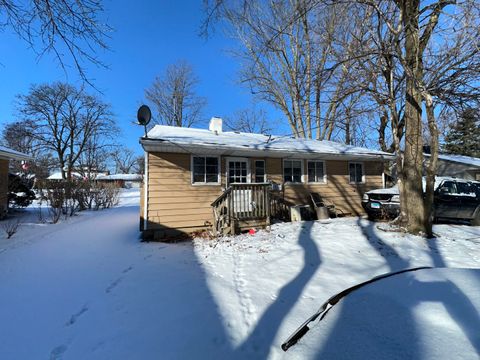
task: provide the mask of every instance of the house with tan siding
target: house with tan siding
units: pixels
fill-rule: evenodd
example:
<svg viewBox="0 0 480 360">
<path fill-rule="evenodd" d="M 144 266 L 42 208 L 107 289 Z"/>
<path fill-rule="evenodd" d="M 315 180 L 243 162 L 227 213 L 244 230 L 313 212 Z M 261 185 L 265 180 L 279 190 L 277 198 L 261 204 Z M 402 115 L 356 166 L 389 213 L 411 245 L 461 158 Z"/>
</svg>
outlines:
<svg viewBox="0 0 480 360">
<path fill-rule="evenodd" d="M 8 185 L 9 163 L 10 160 L 24 160 L 26 161 L 31 160 L 31 157 L 25 154 L 0 146 L 0 219 L 6 215 L 8 208 Z"/>
<path fill-rule="evenodd" d="M 140 142 L 145 152 L 145 171 L 142 191 L 140 228 L 146 234 L 161 239 L 211 228 L 218 229 L 220 225 L 225 226 L 232 232 L 260 224 L 268 224 L 280 208 L 311 204 L 310 193 L 319 193 L 324 200 L 334 204 L 339 213 L 345 215 L 363 215 L 361 201 L 364 191 L 384 187 L 384 163 L 394 159 L 393 154 L 327 141 L 321 141 L 280 136 L 223 131 L 221 118 L 211 118 L 209 129 L 184 128 L 156 125 Z"/>
</svg>

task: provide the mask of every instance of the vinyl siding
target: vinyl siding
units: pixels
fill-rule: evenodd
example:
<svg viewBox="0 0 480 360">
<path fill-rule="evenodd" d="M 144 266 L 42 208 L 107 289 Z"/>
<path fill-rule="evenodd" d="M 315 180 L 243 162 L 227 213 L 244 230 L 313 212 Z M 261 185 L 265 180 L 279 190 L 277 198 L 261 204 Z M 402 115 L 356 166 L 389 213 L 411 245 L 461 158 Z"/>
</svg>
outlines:
<svg viewBox="0 0 480 360">
<path fill-rule="evenodd" d="M 222 185 L 191 185 L 190 162 L 191 156 L 187 154 L 161 153 L 150 153 L 149 157 L 148 214 L 148 229 L 166 231 L 174 229 L 184 233 L 207 227 L 213 223 L 213 212 L 210 205 L 216 198 L 222 194 Z M 221 172 L 225 169 L 222 163 Z"/>
<path fill-rule="evenodd" d="M 221 185 L 192 185 L 190 167 L 191 155 L 187 154 L 161 153 L 149 153 L 148 215 L 149 229 L 167 232 L 173 229 L 186 233 L 207 227 L 213 223 L 213 212 L 210 204 L 221 194 L 226 186 L 226 162 L 225 157 L 221 157 Z M 349 184 L 349 161 L 326 161 L 327 184 L 319 184 L 304 183 L 298 184 L 283 184 L 281 192 L 286 200 L 296 204 L 310 204 L 309 192 L 319 192 L 324 199 L 334 202 L 337 208 L 347 214 L 358 215 L 363 214 L 361 200 L 364 192 L 376 188 L 381 188 L 383 184 L 382 176 L 383 170 L 383 163 L 376 161 L 364 161 L 365 182 L 361 184 Z M 283 160 L 278 158 L 250 158 L 253 177 L 253 160 L 265 160 L 267 180 L 279 184 L 283 183 Z M 304 160 L 304 180 L 307 181 L 307 160 Z"/>
</svg>

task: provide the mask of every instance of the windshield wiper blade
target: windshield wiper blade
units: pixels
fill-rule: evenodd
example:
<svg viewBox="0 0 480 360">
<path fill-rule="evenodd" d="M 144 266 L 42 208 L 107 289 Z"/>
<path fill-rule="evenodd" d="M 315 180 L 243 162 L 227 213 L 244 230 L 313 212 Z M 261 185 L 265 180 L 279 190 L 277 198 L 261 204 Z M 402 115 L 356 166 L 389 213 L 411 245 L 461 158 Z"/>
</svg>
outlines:
<svg viewBox="0 0 480 360">
<path fill-rule="evenodd" d="M 359 288 L 379 280 L 407 272 L 415 271 L 425 269 L 431 269 L 432 267 L 423 266 L 425 267 L 419 267 L 406 269 L 394 272 L 383 274 L 375 277 L 367 281 L 358 284 L 344 290 L 330 297 L 326 302 L 322 304 L 318 311 L 311 316 L 283 343 L 282 343 L 281 347 L 285 352 L 292 346 L 296 344 L 310 329 L 308 325 L 319 317 L 321 321 L 331 308 L 338 303 L 341 299 Z"/>
</svg>

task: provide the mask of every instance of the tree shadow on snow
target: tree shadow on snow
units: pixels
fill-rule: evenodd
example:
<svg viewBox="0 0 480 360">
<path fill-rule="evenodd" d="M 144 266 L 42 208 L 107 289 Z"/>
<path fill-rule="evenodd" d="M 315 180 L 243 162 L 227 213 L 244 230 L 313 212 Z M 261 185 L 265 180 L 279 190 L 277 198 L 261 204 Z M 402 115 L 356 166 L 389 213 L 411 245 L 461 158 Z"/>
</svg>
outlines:
<svg viewBox="0 0 480 360">
<path fill-rule="evenodd" d="M 480 338 L 479 334 L 480 324 L 480 316 L 470 300 L 454 283 L 448 281 L 447 285 L 450 289 L 454 301 L 449 302 L 444 299 L 437 299 L 433 298 L 429 301 L 435 301 L 442 302 L 452 319 L 456 321 L 457 324 L 463 332 L 477 352 L 480 356 Z M 434 267 L 439 268 L 447 267 L 446 263 L 438 246 L 438 242 L 437 238 L 432 238 L 427 240 L 427 244 L 430 251 L 429 253 Z M 470 321 L 466 324 L 461 318 L 466 318 Z M 471 277 L 476 280 L 477 280 L 477 277 Z M 469 314 L 466 317 L 465 314 Z"/>
<path fill-rule="evenodd" d="M 419 281 L 410 274 L 409 290 L 408 294 L 397 294 L 388 297 L 378 296 L 370 296 L 365 299 L 365 303 L 353 300 L 347 295 L 337 306 L 341 307 L 336 321 L 328 334 L 324 332 L 323 342 L 315 357 L 319 359 L 366 359 L 370 358 L 409 359 L 421 359 L 425 357 L 422 335 L 411 310 L 421 304 L 430 302 L 441 303 L 462 331 L 478 354 L 480 354 L 480 339 L 477 332 L 480 327 L 480 318 L 475 308 L 469 299 L 456 285 L 449 281 Z M 358 223 L 364 236 L 371 245 L 384 259 L 392 272 L 407 268 L 411 265 L 392 247 L 375 234 L 374 223 L 359 219 Z M 445 263 L 437 247 L 436 239 L 430 239 L 428 244 L 433 265 L 437 267 L 445 267 Z M 356 316 L 359 312 L 372 321 L 373 326 L 363 328 L 364 324 Z M 395 295 L 401 296 L 407 307 L 401 306 L 393 300 Z M 441 295 L 447 293 L 452 294 L 446 298 Z M 315 326 L 323 326 L 322 321 Z M 469 319 L 468 324 L 462 319 Z"/>
<path fill-rule="evenodd" d="M 267 359 L 272 345 L 284 319 L 289 313 L 297 302 L 306 286 L 320 266 L 321 262 L 320 252 L 312 237 L 312 227 L 315 225 L 313 221 L 303 222 L 299 236 L 298 243 L 303 248 L 304 258 L 304 265 L 300 272 L 288 283 L 281 289 L 276 299 L 265 311 L 246 340 L 241 344 L 237 350 L 235 358 L 244 358 Z"/>
</svg>

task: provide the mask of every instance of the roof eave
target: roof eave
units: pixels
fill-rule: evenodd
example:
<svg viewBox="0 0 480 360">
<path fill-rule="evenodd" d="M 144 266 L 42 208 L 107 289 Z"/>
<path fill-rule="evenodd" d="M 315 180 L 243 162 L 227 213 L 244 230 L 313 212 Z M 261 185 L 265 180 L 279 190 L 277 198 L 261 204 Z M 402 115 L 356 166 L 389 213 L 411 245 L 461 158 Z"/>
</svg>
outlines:
<svg viewBox="0 0 480 360">
<path fill-rule="evenodd" d="M 11 152 L 2 150 L 0 150 L 0 158 L 10 160 L 29 161 L 33 160 L 33 157 L 32 157 L 28 155 L 15 152 Z"/>
<path fill-rule="evenodd" d="M 258 156 L 265 157 L 265 153 L 269 153 L 270 157 L 284 158 L 287 157 L 292 158 L 296 157 L 305 158 L 312 158 L 320 156 L 325 159 L 336 160 L 334 159 L 363 160 L 368 160 L 391 161 L 395 160 L 395 155 L 385 154 L 360 154 L 336 153 L 329 153 L 285 150 L 269 149 L 253 149 L 249 147 L 242 148 L 238 147 L 216 146 L 200 144 L 193 145 L 189 144 L 179 144 L 171 142 L 167 140 L 157 139 L 141 138 L 140 143 L 146 152 L 164 152 L 187 153 L 191 154 L 208 152 L 210 154 L 232 156 Z"/>
</svg>

